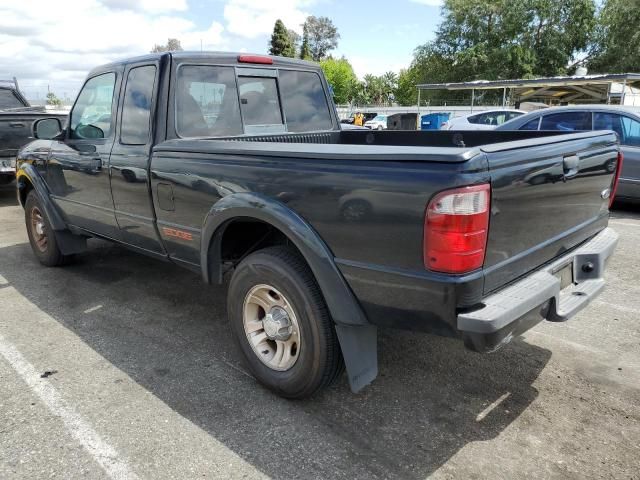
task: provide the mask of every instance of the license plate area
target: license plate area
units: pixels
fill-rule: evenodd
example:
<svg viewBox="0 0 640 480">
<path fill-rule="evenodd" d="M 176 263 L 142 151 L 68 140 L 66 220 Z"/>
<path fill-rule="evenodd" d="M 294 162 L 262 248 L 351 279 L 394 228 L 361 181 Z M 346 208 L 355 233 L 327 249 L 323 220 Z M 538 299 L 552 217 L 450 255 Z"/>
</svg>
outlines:
<svg viewBox="0 0 640 480">
<path fill-rule="evenodd" d="M 574 284 L 573 269 L 573 262 L 564 265 L 555 270 L 553 273 L 560 281 L 561 289 L 564 289 Z"/>
</svg>

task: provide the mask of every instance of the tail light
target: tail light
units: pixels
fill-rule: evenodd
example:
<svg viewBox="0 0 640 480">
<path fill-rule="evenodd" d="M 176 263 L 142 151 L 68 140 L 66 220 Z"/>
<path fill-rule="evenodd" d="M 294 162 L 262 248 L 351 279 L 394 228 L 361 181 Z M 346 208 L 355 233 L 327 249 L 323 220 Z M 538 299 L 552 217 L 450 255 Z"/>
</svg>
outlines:
<svg viewBox="0 0 640 480">
<path fill-rule="evenodd" d="M 616 192 L 618 185 L 623 163 L 624 157 L 623 152 L 618 152 L 617 163 L 616 169 L 611 189 L 610 193 L 609 202 L 609 208 L 611 208 L 615 198 Z"/>
<path fill-rule="evenodd" d="M 487 241 L 490 204 L 490 184 L 483 184 L 453 189 L 439 193 L 428 204 L 425 217 L 423 245 L 424 265 L 429 270 L 447 273 L 465 273 L 483 267 Z"/>
</svg>

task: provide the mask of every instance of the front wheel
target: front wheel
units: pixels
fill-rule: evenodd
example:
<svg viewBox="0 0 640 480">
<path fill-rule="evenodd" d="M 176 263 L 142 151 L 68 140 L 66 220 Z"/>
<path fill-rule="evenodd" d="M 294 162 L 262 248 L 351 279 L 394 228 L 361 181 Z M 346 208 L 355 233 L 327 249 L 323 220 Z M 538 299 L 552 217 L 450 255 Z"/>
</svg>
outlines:
<svg viewBox="0 0 640 480">
<path fill-rule="evenodd" d="M 333 382 L 343 370 L 343 363 L 334 327 L 318 285 L 305 261 L 291 248 L 277 246 L 254 252 L 243 260 L 235 270 L 230 283 L 228 295 L 228 315 L 234 334 L 251 371 L 260 382 L 270 389 L 287 398 L 305 398 Z"/>
<path fill-rule="evenodd" d="M 58 245 L 56 237 L 50 223 L 38 198 L 36 193 L 32 190 L 28 195 L 25 204 L 25 219 L 28 236 L 33 252 L 37 258 L 43 265 L 52 267 L 62 265 L 67 262 L 68 257 L 63 255 Z"/>
</svg>

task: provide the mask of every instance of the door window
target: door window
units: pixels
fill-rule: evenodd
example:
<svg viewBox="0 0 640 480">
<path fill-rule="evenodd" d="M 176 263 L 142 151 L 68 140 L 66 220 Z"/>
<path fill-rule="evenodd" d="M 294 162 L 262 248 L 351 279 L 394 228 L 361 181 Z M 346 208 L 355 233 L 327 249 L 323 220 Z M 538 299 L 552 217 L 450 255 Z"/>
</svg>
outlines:
<svg viewBox="0 0 640 480">
<path fill-rule="evenodd" d="M 238 102 L 234 67 L 206 66 L 183 66 L 178 69 L 176 95 L 176 130 L 179 136 L 184 137 L 239 135 L 243 133 Z"/>
<path fill-rule="evenodd" d="M 538 130 L 538 127 L 540 122 L 540 118 L 539 117 L 533 119 L 526 123 L 521 127 L 520 126 L 520 130 L 530 130 L 528 131 L 534 130 Z"/>
<path fill-rule="evenodd" d="M 332 122 L 328 104 L 320 78 L 316 73 L 299 71 L 281 70 L 279 74 L 279 81 L 282 94 L 282 100 L 288 132 L 297 132 L 327 130 L 332 128 Z M 379 116 L 375 119 L 386 123 L 386 117 Z"/>
<path fill-rule="evenodd" d="M 622 127 L 622 119 L 620 115 L 612 113 L 606 112 L 594 112 L 594 130 L 611 130 L 617 133 L 621 142 L 624 138 Z"/>
<path fill-rule="evenodd" d="M 540 130 L 553 130 L 570 131 L 591 130 L 591 112 L 563 112 L 544 116 L 541 123 Z"/>
<path fill-rule="evenodd" d="M 278 95 L 276 79 L 271 77 L 259 77 L 239 76 L 238 79 L 242 117 L 245 125 L 253 126 L 260 125 L 274 125 L 283 124 L 281 110 Z"/>
<path fill-rule="evenodd" d="M 144 145 L 148 142 L 150 129 L 150 118 L 151 106 L 156 69 L 153 65 L 132 68 L 128 74 L 123 104 L 122 117 L 122 123 L 120 135 L 120 140 L 122 144 L 136 145 Z"/>
<path fill-rule="evenodd" d="M 115 82 L 116 77 L 114 73 L 107 73 L 92 78 L 86 82 L 81 92 L 71 113 L 70 132 L 70 138 L 75 139 L 95 139 L 106 138 L 110 135 L 112 127 L 112 120 L 111 116 Z"/>
<path fill-rule="evenodd" d="M 623 116 L 622 121 L 623 128 L 622 143 L 625 145 L 640 147 L 640 122 L 636 120 L 629 117 Z"/>
</svg>

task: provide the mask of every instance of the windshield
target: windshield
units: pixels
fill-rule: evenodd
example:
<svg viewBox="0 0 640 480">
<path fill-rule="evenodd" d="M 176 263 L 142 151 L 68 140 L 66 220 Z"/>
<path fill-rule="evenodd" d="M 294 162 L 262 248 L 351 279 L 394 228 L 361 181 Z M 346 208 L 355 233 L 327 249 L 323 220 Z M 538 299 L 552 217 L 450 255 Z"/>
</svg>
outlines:
<svg viewBox="0 0 640 480">
<path fill-rule="evenodd" d="M 371 120 L 374 121 L 386 121 L 386 118 L 388 118 L 384 115 L 378 115 Z"/>
</svg>

